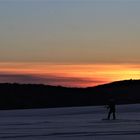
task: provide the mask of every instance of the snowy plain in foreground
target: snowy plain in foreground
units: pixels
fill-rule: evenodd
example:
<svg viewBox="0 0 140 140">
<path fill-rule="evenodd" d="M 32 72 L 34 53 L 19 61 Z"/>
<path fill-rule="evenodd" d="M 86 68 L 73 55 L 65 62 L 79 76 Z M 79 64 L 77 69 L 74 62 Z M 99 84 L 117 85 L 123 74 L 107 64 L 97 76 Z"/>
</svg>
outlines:
<svg viewBox="0 0 140 140">
<path fill-rule="evenodd" d="M 140 140 L 140 103 L 135 105 L 125 105 L 117 106 L 117 120 L 111 120 L 109 121 L 101 120 L 107 116 L 107 110 L 103 106 L 93 107 L 82 107 L 62 108 L 38 109 L 18 110 L 4 111 L 0 111 L 0 140 L 12 140 L 10 139 L 17 140 L 126 140 L 132 140 L 130 139 Z"/>
</svg>

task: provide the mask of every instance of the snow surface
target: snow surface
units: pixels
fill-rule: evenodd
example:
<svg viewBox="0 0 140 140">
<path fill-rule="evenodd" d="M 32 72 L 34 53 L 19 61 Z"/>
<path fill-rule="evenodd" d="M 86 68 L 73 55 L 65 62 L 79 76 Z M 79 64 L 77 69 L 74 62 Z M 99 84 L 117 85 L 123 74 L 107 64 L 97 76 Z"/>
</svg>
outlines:
<svg viewBox="0 0 140 140">
<path fill-rule="evenodd" d="M 135 105 L 127 105 L 117 106 L 117 120 L 103 120 L 101 119 L 106 118 L 107 114 L 106 108 L 102 106 L 94 107 L 76 107 L 70 108 L 40 109 L 18 110 L 4 111 L 0 111 L 0 139 L 5 140 L 9 139 L 18 140 L 126 140 L 132 140 L 130 139 L 140 140 L 140 103 Z"/>
</svg>

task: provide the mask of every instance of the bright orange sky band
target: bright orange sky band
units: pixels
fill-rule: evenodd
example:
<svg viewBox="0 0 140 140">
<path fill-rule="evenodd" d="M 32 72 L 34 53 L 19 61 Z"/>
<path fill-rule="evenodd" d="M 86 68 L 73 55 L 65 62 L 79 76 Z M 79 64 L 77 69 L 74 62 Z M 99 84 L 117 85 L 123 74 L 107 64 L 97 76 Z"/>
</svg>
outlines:
<svg viewBox="0 0 140 140">
<path fill-rule="evenodd" d="M 130 79 L 139 79 L 140 75 L 140 65 L 136 64 L 84 64 L 61 64 L 41 63 L 0 63 L 0 81 L 1 83 L 5 82 L 9 82 L 11 83 L 15 82 L 24 83 L 35 83 L 51 85 L 58 85 L 70 87 L 85 87 L 94 86 L 114 81 Z"/>
</svg>

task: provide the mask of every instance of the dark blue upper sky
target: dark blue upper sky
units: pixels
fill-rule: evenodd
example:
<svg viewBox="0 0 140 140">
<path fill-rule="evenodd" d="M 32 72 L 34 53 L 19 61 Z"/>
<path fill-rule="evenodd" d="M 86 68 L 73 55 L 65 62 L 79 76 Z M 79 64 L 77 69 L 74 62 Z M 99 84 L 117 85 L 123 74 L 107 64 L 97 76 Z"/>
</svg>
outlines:
<svg viewBox="0 0 140 140">
<path fill-rule="evenodd" d="M 83 0 L 50 0 L 46 0 L 42 1 L 36 0 L 8 0 L 0 1 L 0 62 L 6 62 L 21 61 L 25 62 L 42 61 L 54 63 L 100 63 L 123 63 L 121 62 L 130 63 L 139 63 L 140 58 L 139 54 L 140 50 L 140 17 L 139 19 L 140 11 L 140 1 L 126 0 Z"/>
</svg>

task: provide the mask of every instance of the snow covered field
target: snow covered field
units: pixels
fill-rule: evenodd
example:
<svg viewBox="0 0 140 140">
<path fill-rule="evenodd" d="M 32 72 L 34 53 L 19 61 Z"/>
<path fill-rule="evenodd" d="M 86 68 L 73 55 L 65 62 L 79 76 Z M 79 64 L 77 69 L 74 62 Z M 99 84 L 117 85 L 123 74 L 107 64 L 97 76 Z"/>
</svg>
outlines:
<svg viewBox="0 0 140 140">
<path fill-rule="evenodd" d="M 136 140 L 140 140 L 140 104 L 136 105 L 129 105 L 117 106 L 117 120 L 112 120 L 108 121 L 102 120 L 107 114 L 106 110 L 103 106 L 95 107 L 84 107 L 68 108 L 46 109 L 17 110 L 9 111 L 0 111 L 0 139 L 8 140 L 6 139 L 27 140 L 126 140 L 134 139 Z"/>
</svg>

